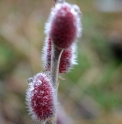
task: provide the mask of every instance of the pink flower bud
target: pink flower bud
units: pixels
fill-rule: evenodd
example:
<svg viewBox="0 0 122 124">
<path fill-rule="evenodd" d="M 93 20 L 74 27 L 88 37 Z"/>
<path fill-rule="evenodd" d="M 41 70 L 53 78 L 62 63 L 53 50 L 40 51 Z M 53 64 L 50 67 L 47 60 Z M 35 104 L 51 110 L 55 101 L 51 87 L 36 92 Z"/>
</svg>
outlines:
<svg viewBox="0 0 122 124">
<path fill-rule="evenodd" d="M 65 2 L 63 3 L 57 3 L 55 6 L 55 8 L 53 8 L 50 16 L 49 21 L 46 26 L 46 34 L 49 35 L 52 40 L 57 47 L 64 49 L 66 49 L 71 46 L 74 41 L 75 41 L 77 37 L 79 37 L 81 30 L 80 18 L 79 13 L 80 15 L 80 10 L 78 6 L 74 5 L 71 5 Z"/>
<path fill-rule="evenodd" d="M 73 65 L 77 64 L 76 59 L 76 46 L 75 44 L 71 44 L 73 45 L 67 49 L 64 50 L 61 56 L 60 60 L 59 69 L 59 73 L 66 73 L 71 69 Z M 52 42 L 50 38 L 48 38 L 45 40 L 45 44 L 43 48 L 43 53 L 42 58 L 44 65 L 44 69 L 45 67 L 46 71 L 50 71 L 51 67 L 51 56 Z"/>
<path fill-rule="evenodd" d="M 64 50 L 61 57 L 59 67 L 59 73 L 65 73 L 70 69 L 71 65 L 72 52 L 72 48 L 67 48 L 69 49 Z"/>
<path fill-rule="evenodd" d="M 54 93 L 53 88 L 51 84 L 50 79 L 46 74 L 42 73 L 38 73 L 38 74 L 34 76 L 32 83 L 28 84 L 30 85 L 27 91 L 26 99 L 27 105 L 29 109 L 30 114 L 31 114 L 33 119 L 35 120 L 44 121 L 49 118 L 51 118 L 54 114 L 56 110 L 55 104 Z"/>
<path fill-rule="evenodd" d="M 60 62 L 59 69 L 59 73 L 66 73 L 74 66 L 72 65 L 76 65 L 77 64 L 76 59 L 77 58 L 76 51 L 76 44 L 72 44 L 72 46 L 71 46 L 67 49 L 64 50 L 61 57 Z"/>
</svg>

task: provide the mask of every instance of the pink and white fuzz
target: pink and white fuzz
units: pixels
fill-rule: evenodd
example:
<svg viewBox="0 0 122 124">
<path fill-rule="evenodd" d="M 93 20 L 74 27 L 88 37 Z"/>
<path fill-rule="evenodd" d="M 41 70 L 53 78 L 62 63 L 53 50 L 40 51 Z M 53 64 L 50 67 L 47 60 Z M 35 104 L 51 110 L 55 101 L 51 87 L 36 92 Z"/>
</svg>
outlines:
<svg viewBox="0 0 122 124">
<path fill-rule="evenodd" d="M 70 69 L 74 66 L 72 65 L 76 65 L 77 64 L 76 59 L 77 58 L 76 53 L 76 45 L 75 44 L 71 44 L 73 45 L 71 46 L 67 49 L 64 50 L 60 59 L 59 69 L 59 73 L 64 73 L 64 74 L 70 71 Z"/>
<path fill-rule="evenodd" d="M 73 66 L 73 65 L 77 64 L 76 59 L 77 58 L 76 53 L 76 46 L 73 42 L 72 46 L 71 46 L 67 49 L 64 50 L 61 56 L 59 66 L 59 73 L 67 73 Z M 43 53 L 42 58 L 44 66 L 44 68 L 47 70 L 45 71 L 50 71 L 51 67 L 51 54 L 52 46 L 52 42 L 50 38 L 48 38 L 45 40 L 45 44 L 43 48 Z"/>
<path fill-rule="evenodd" d="M 33 79 L 32 83 L 29 83 L 29 87 L 27 91 L 26 100 L 27 105 L 29 110 L 29 112 L 32 116 L 32 118 L 36 121 L 45 121 L 50 118 L 52 118 L 56 111 L 55 101 L 54 97 L 55 97 L 52 85 L 51 86 L 50 78 L 44 73 L 39 73 L 33 77 Z"/>
<path fill-rule="evenodd" d="M 44 44 L 42 52 L 42 56 L 43 66 L 46 71 L 50 71 L 51 67 L 51 56 L 52 52 L 51 51 L 52 47 L 52 43 L 51 38 L 47 37 L 44 42 Z"/>
<path fill-rule="evenodd" d="M 72 43 L 76 41 L 76 38 L 80 36 L 81 34 L 81 28 L 80 15 L 81 13 L 79 7 L 76 5 L 71 5 L 65 2 L 63 3 L 57 3 L 54 8 L 53 8 L 49 18 L 49 20 L 46 26 L 46 31 L 45 31 L 46 33 L 52 40 L 56 46 L 62 49 L 66 49 L 70 47 L 72 44 Z"/>
<path fill-rule="evenodd" d="M 59 73 L 63 73 L 64 74 L 70 71 L 70 70 L 74 67 L 72 66 L 77 64 L 77 56 L 76 52 L 77 54 L 76 48 L 76 44 L 74 43 L 73 42 L 72 46 L 71 46 L 67 49 L 64 50 L 61 56 L 60 60 L 59 69 Z"/>
</svg>

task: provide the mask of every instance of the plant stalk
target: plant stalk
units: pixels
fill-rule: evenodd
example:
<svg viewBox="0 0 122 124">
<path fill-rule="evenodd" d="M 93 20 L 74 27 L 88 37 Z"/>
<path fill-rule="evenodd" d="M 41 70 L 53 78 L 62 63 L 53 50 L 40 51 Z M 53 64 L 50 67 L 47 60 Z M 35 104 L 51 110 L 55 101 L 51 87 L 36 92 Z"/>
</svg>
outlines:
<svg viewBox="0 0 122 124">
<path fill-rule="evenodd" d="M 51 56 L 52 54 L 51 59 L 51 75 L 50 73 L 51 78 L 51 82 L 55 90 L 56 96 L 57 97 L 57 93 L 59 84 L 58 79 L 59 68 L 60 60 L 63 50 L 64 49 L 61 49 L 57 48 L 52 42 L 52 51 L 50 52 L 52 52 Z M 56 124 L 57 120 L 57 116 L 55 112 L 53 119 L 48 120 L 46 123 L 47 124 Z M 55 99 L 57 100 L 57 98 Z"/>
<path fill-rule="evenodd" d="M 57 48 L 53 43 L 52 46 L 52 52 L 51 56 L 52 54 L 51 59 L 51 80 L 53 85 L 55 89 L 58 89 L 59 81 L 58 83 L 58 78 L 59 68 L 60 60 L 63 50 L 64 49 L 61 49 Z"/>
<path fill-rule="evenodd" d="M 56 96 L 57 98 L 58 85 L 59 87 L 58 77 L 59 67 L 61 55 L 62 55 L 63 49 L 60 49 L 55 46 L 53 42 L 52 41 L 52 45 L 51 58 L 51 73 L 50 74 L 51 78 L 51 82 L 55 90 Z M 57 122 L 57 116 L 55 112 L 53 119 L 48 120 L 46 123 L 47 124 L 56 124 Z M 53 8 L 54 6 L 55 8 L 55 5 L 58 1 L 59 0 L 54 0 Z"/>
</svg>

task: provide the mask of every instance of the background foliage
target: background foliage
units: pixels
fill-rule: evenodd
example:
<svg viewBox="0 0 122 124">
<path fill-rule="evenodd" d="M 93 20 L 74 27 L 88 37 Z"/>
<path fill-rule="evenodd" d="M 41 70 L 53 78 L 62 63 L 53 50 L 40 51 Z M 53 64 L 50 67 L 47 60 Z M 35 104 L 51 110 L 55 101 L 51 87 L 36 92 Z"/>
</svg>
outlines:
<svg viewBox="0 0 122 124">
<path fill-rule="evenodd" d="M 103 12 L 99 11 L 95 6 L 95 1 L 91 0 L 68 0 L 68 2 L 78 4 L 80 7 L 82 12 L 82 16 L 83 34 L 81 39 L 79 39 L 78 46 L 78 63 L 71 72 L 67 74 L 62 76 L 65 80 L 60 79 L 59 96 L 59 100 L 64 109 L 71 120 L 73 124 L 122 124 L 122 96 L 121 98 L 122 90 L 122 46 L 122 19 L 121 12 Z M 52 5 L 52 1 L 46 0 L 2 0 L 0 2 L 0 124 L 31 124 L 33 123 L 28 115 L 27 109 L 25 103 L 25 97 L 27 86 L 26 79 L 32 76 L 42 70 L 41 52 L 45 36 L 44 33 L 44 26 L 49 14 Z"/>
</svg>

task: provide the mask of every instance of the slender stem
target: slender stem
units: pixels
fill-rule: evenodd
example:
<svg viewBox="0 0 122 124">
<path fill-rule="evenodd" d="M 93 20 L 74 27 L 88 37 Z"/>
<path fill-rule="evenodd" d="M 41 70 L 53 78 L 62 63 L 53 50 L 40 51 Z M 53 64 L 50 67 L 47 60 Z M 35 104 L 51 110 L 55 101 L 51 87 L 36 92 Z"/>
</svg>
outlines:
<svg viewBox="0 0 122 124">
<path fill-rule="evenodd" d="M 63 50 L 64 49 L 61 49 L 57 48 L 52 42 L 52 47 L 51 62 L 51 80 L 52 84 L 55 89 L 56 96 L 57 98 L 57 93 L 59 84 L 58 79 L 59 68 L 60 58 L 62 54 Z M 55 112 L 53 119 L 48 120 L 46 123 L 47 124 L 56 124 L 57 120 L 57 116 Z"/>
<path fill-rule="evenodd" d="M 57 124 L 57 120 L 56 117 L 57 117 L 56 112 L 54 116 L 54 117 L 46 121 L 45 124 Z"/>
<path fill-rule="evenodd" d="M 55 124 L 51 121 L 47 121 L 46 124 Z"/>
<path fill-rule="evenodd" d="M 55 120 L 54 118 L 49 120 L 45 123 L 48 124 L 57 124 L 56 119 Z"/>
<path fill-rule="evenodd" d="M 51 78 L 52 82 L 52 83 L 55 89 L 58 89 L 58 84 L 59 86 L 58 80 L 58 76 L 59 68 L 60 58 L 62 54 L 63 50 L 58 48 L 53 44 L 52 45 L 52 52 L 51 65 L 51 76 L 52 80 Z"/>
</svg>

